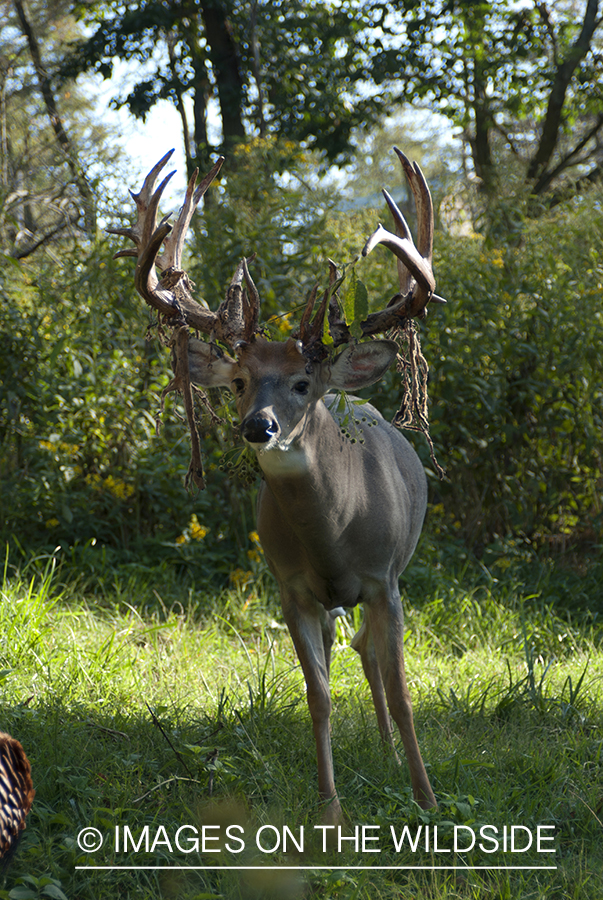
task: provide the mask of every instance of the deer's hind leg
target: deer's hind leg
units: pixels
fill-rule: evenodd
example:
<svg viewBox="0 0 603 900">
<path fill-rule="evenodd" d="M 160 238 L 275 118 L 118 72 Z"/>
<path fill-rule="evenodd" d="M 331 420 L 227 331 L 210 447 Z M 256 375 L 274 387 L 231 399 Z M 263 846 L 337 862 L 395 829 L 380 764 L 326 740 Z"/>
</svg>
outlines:
<svg viewBox="0 0 603 900">
<path fill-rule="evenodd" d="M 384 591 L 365 604 L 369 631 L 371 635 L 386 697 L 390 712 L 400 731 L 410 772 L 414 798 L 425 809 L 438 806 L 422 760 L 414 728 L 411 698 L 406 679 L 403 648 L 404 618 L 399 595 L 393 591 L 389 593 Z"/>
<path fill-rule="evenodd" d="M 399 759 L 396 752 L 391 719 L 388 711 L 383 683 L 367 616 L 367 611 L 365 610 L 365 618 L 359 630 L 354 636 L 351 642 L 351 647 L 359 653 L 364 673 L 370 687 L 379 729 L 383 743 L 392 747 L 399 763 Z"/>
</svg>

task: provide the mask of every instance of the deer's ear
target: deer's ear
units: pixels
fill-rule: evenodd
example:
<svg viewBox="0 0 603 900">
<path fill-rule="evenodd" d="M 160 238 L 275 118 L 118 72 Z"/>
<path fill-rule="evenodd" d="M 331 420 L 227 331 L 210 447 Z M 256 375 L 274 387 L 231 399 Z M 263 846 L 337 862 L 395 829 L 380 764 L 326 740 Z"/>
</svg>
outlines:
<svg viewBox="0 0 603 900">
<path fill-rule="evenodd" d="M 393 361 L 397 353 L 397 346 L 393 341 L 383 340 L 375 340 L 356 345 L 349 345 L 335 360 L 331 365 L 327 388 L 341 390 L 359 390 L 372 384 L 380 379 L 385 373 Z"/>
<path fill-rule="evenodd" d="M 188 357 L 190 378 L 193 383 L 206 387 L 230 387 L 235 360 L 224 354 L 219 356 L 216 348 L 195 338 L 190 338 L 188 345 Z"/>
</svg>

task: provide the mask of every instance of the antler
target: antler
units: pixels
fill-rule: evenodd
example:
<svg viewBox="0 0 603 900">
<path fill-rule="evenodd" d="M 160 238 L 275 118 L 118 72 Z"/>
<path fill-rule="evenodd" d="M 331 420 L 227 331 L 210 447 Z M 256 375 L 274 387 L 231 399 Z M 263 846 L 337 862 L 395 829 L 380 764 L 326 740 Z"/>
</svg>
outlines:
<svg viewBox="0 0 603 900">
<path fill-rule="evenodd" d="M 444 299 L 435 294 L 435 280 L 432 268 L 433 226 L 433 206 L 427 183 L 417 163 L 412 164 L 398 148 L 394 148 L 401 163 L 414 196 L 418 221 L 418 247 L 414 244 L 410 230 L 402 213 L 389 193 L 385 189 L 383 193 L 394 220 L 396 234 L 389 232 L 380 225 L 366 243 L 361 255 L 367 256 L 377 244 L 383 244 L 397 256 L 399 290 L 385 309 L 371 314 L 360 325 L 362 334 L 366 336 L 383 332 L 400 327 L 403 321 L 416 317 L 424 317 L 427 303 L 447 303 Z M 324 319 L 328 309 L 329 325 L 334 346 L 351 341 L 350 330 L 341 317 L 337 301 L 335 283 L 339 276 L 335 264 L 329 259 L 330 274 L 329 285 L 312 320 L 318 287 L 313 288 L 301 320 L 299 332 L 304 354 L 313 361 L 326 358 L 327 351 L 322 342 Z"/>
<path fill-rule="evenodd" d="M 131 193 L 137 208 L 137 222 L 133 227 L 108 229 L 109 233 L 126 236 L 133 240 L 135 248 L 118 251 L 114 257 L 133 256 L 137 258 L 135 286 L 144 299 L 174 326 L 185 324 L 236 350 L 237 343 L 251 341 L 258 328 L 260 298 L 247 267 L 253 256 L 239 263 L 224 300 L 215 313 L 192 297 L 192 284 L 181 266 L 184 241 L 194 210 L 225 162 L 222 156 L 197 186 L 198 169 L 193 174 L 188 185 L 184 202 L 173 228 L 166 217 L 157 223 L 159 202 L 167 184 L 174 173 L 170 173 L 155 190 L 157 178 L 173 153 L 173 149 L 161 159 L 148 174 L 139 193 Z M 417 163 L 412 164 L 398 148 L 394 148 L 399 158 L 414 196 L 418 220 L 418 243 L 415 248 L 409 227 L 394 200 L 387 191 L 383 193 L 394 220 L 396 234 L 389 232 L 380 225 L 367 242 L 362 252 L 365 257 L 380 242 L 397 256 L 400 289 L 384 310 L 370 314 L 361 325 L 362 334 L 368 335 L 384 332 L 401 324 L 402 320 L 417 316 L 423 317 L 428 302 L 443 303 L 447 302 L 434 293 L 435 281 L 432 270 L 433 208 L 428 186 Z M 327 352 L 322 343 L 325 316 L 328 312 L 331 331 L 336 346 L 350 341 L 350 332 L 340 315 L 335 294 L 338 275 L 335 264 L 330 261 L 330 283 L 312 320 L 318 288 L 311 293 L 300 324 L 300 337 L 307 357 L 316 360 L 326 357 Z"/>
<path fill-rule="evenodd" d="M 400 292 L 392 298 L 386 309 L 370 315 L 362 325 L 362 332 L 366 335 L 384 331 L 399 325 L 402 318 L 423 317 L 428 302 L 445 303 L 444 299 L 435 294 L 435 281 L 432 268 L 433 229 L 433 207 L 430 193 L 425 179 L 418 164 L 411 162 L 398 148 L 394 148 L 399 158 L 414 196 L 418 222 L 418 247 L 414 245 L 411 233 L 402 213 L 388 192 L 383 189 L 383 193 L 394 220 L 396 234 L 389 232 L 380 225 L 366 243 L 361 254 L 366 257 L 377 244 L 383 244 L 397 256 Z"/>
<path fill-rule="evenodd" d="M 144 300 L 175 326 L 185 324 L 233 347 L 238 341 L 251 339 L 257 328 L 259 313 L 259 295 L 249 273 L 246 260 L 242 260 L 238 266 L 224 300 L 215 313 L 192 298 L 192 283 L 181 267 L 182 254 L 185 238 L 193 213 L 222 166 L 224 158 L 220 158 L 197 186 L 198 169 L 195 170 L 188 184 L 184 203 L 173 228 L 165 216 L 157 225 L 157 216 L 160 199 L 174 171 L 167 175 L 155 190 L 155 184 L 160 173 L 174 152 L 170 150 L 149 172 L 139 193 L 130 192 L 137 207 L 137 222 L 133 227 L 108 229 L 108 233 L 126 236 L 134 241 L 135 247 L 117 252 L 114 258 L 136 256 L 135 287 Z M 158 267 L 162 277 L 156 276 Z"/>
</svg>

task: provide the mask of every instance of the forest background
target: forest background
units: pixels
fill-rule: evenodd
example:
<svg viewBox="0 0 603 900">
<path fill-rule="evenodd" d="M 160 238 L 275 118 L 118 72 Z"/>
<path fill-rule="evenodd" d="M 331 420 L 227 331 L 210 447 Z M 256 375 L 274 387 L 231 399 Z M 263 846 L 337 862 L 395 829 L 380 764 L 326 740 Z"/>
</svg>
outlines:
<svg viewBox="0 0 603 900">
<path fill-rule="evenodd" d="M 21 846 L 0 888 L 0 900 L 137 897 L 219 898 L 317 897 L 344 900 L 527 898 L 599 900 L 603 883 L 601 697 L 603 347 L 603 12 L 599 0 L 390 0 L 281 0 L 81 0 L 2 0 L 0 9 L 0 536 L 7 548 L 0 602 L 1 727 L 21 740 L 32 763 L 36 797 Z M 80 872 L 90 860 L 75 839 L 84 826 L 176 829 L 192 822 L 305 823 L 310 832 L 317 818 L 314 749 L 300 674 L 254 528 L 255 473 L 237 435 L 227 395 L 209 396 L 224 424 L 213 425 L 198 405 L 208 489 L 188 494 L 182 485 L 191 452 L 178 398 L 160 399 L 172 371 L 154 319 L 133 289 L 133 261 L 112 258 L 124 244 L 104 229 L 130 223 L 145 167 L 129 154 L 96 98 L 109 90 L 114 110 L 143 119 L 170 105 L 180 128 L 161 124 L 149 139 L 152 162 L 179 145 L 185 169 L 206 171 L 220 152 L 227 161 L 193 222 L 185 261 L 198 293 L 215 309 L 241 256 L 251 254 L 268 334 L 288 337 L 313 284 L 328 282 L 328 258 L 347 265 L 387 211 L 379 191 L 389 188 L 414 229 L 415 213 L 391 145 L 420 161 L 433 192 L 436 218 L 434 265 L 438 293 L 448 299 L 418 325 L 429 370 L 431 437 L 446 479 L 438 479 L 424 437 L 409 433 L 428 474 L 431 501 L 421 542 L 401 581 L 406 619 L 405 645 L 418 734 L 440 808 L 425 813 L 412 802 L 405 767 L 375 751 L 379 741 L 350 640 L 362 620 L 359 608 L 340 620 L 333 656 L 333 745 L 339 788 L 348 820 L 390 826 L 436 824 L 446 838 L 454 824 L 517 822 L 555 827 L 556 871 L 468 871 L 483 855 L 456 857 L 462 872 L 411 871 L 415 854 L 382 854 L 391 872 L 340 872 L 336 867 L 296 879 L 286 873 Z M 373 308 L 382 308 L 397 287 L 392 258 L 379 248 L 354 266 Z M 394 371 L 368 393 L 388 418 L 400 405 L 400 378 Z M 162 847 L 134 859 L 173 865 Z M 349 310 L 358 297 L 349 281 L 340 292 Z M 104 846 L 101 863 L 124 862 Z M 167 197 L 164 211 L 178 208 L 178 192 Z"/>
<path fill-rule="evenodd" d="M 134 292 L 132 266 L 111 260 L 120 244 L 102 229 L 127 222 L 132 205 L 125 188 L 139 188 L 141 174 L 95 107 L 94 88 L 124 62 L 129 73 L 111 103 L 143 118 L 162 99 L 179 111 L 182 134 L 153 136 L 157 159 L 181 140 L 189 171 L 226 153 L 224 173 L 194 223 L 188 266 L 199 294 L 215 307 L 241 255 L 256 252 L 253 274 L 262 295 L 264 322 L 284 337 L 312 284 L 325 279 L 329 255 L 343 265 L 353 258 L 384 211 L 380 187 L 393 189 L 410 221 L 415 214 L 390 149 L 395 142 L 423 165 L 434 195 L 437 221 L 434 265 L 440 293 L 450 301 L 419 326 L 430 373 L 431 434 L 447 479 L 436 479 L 422 438 L 413 438 L 432 482 L 428 532 L 435 544 L 503 568 L 514 559 L 573 550 L 587 566 L 601 542 L 602 335 L 601 186 L 603 115 L 600 8 L 598 2 L 564 3 L 347 2 L 335 4 L 265 2 L 5 3 L 0 52 L 2 147 L 0 209 L 1 275 L 0 511 L 3 538 L 33 552 L 55 550 L 89 562 L 103 552 L 124 560 L 162 559 L 224 584 L 235 567 L 250 572 L 253 491 L 234 474 L 231 429 L 204 427 L 210 487 L 203 495 L 187 496 L 181 486 L 189 452 L 184 430 L 169 401 L 156 435 L 160 394 L 170 375 L 165 349 L 145 335 L 151 321 Z M 384 255 L 375 254 L 357 270 L 375 309 L 394 291 L 394 268 Z M 397 409 L 399 388 L 393 373 L 371 393 L 387 416 Z"/>
</svg>

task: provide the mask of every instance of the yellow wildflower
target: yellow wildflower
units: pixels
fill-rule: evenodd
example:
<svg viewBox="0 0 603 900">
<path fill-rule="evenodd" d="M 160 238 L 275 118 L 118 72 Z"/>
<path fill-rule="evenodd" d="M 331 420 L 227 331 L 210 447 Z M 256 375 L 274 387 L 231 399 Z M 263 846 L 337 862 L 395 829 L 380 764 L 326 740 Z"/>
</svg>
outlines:
<svg viewBox="0 0 603 900">
<path fill-rule="evenodd" d="M 176 539 L 176 543 L 178 544 L 182 544 L 187 542 L 188 540 L 187 536 L 184 534 L 180 534 Z"/>
<path fill-rule="evenodd" d="M 205 537 L 209 530 L 207 527 L 201 525 L 198 521 L 197 515 L 193 513 L 190 520 L 189 525 L 190 534 L 193 539 L 197 540 L 201 540 Z"/>
<path fill-rule="evenodd" d="M 288 334 L 292 330 L 291 315 L 292 314 L 288 313 L 281 317 L 278 325 L 278 329 L 281 334 Z"/>
<path fill-rule="evenodd" d="M 70 455 L 75 455 L 79 451 L 80 447 L 79 445 L 66 443 L 62 441 L 59 446 L 61 450 L 62 450 Z"/>
<path fill-rule="evenodd" d="M 121 479 L 109 475 L 104 479 L 103 484 L 117 499 L 126 499 L 133 495 L 136 489 L 133 486 L 128 484 Z"/>
<path fill-rule="evenodd" d="M 245 571 L 240 568 L 238 568 L 230 573 L 230 581 L 238 588 L 245 587 L 253 578 L 253 572 L 249 571 Z"/>
<path fill-rule="evenodd" d="M 50 529 L 54 528 L 59 525 L 59 521 L 58 519 L 54 517 L 48 520 L 47 520 L 45 524 L 46 528 Z"/>
</svg>

